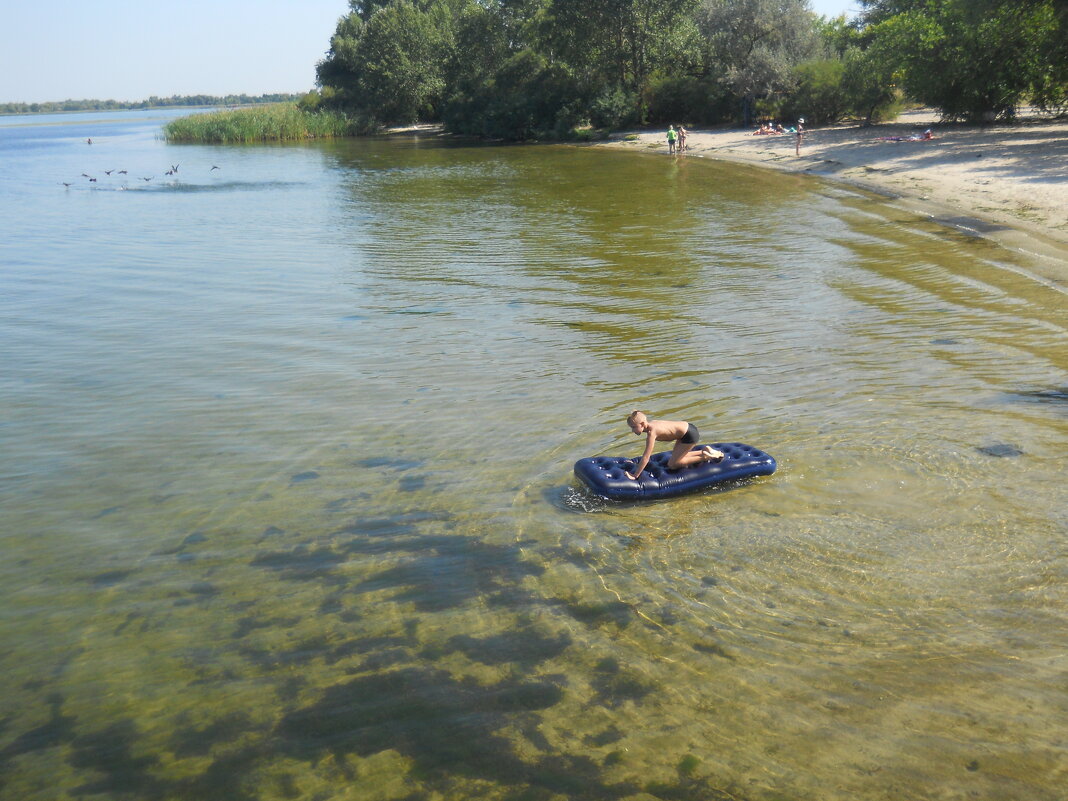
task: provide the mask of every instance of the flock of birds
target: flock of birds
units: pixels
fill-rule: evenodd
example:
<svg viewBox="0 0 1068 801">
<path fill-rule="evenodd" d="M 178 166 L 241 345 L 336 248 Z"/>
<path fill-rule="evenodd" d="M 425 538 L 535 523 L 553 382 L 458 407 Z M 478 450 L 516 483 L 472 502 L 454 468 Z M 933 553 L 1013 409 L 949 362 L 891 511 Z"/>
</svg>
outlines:
<svg viewBox="0 0 1068 801">
<path fill-rule="evenodd" d="M 121 170 L 115 168 L 108 170 L 104 170 L 105 175 L 110 177 L 113 173 L 117 175 L 128 175 L 128 171 L 124 169 Z M 167 176 L 177 175 L 180 164 L 174 164 L 163 174 Z M 82 173 L 81 177 L 88 179 L 88 183 L 97 183 L 99 179 L 86 173 Z M 151 182 L 155 176 L 141 176 L 141 180 L 145 182 Z M 60 182 L 67 189 L 72 186 L 74 182 Z M 218 165 L 212 165 L 209 172 L 221 169 Z M 92 145 L 93 143 L 91 138 L 86 140 L 88 145 Z"/>
</svg>

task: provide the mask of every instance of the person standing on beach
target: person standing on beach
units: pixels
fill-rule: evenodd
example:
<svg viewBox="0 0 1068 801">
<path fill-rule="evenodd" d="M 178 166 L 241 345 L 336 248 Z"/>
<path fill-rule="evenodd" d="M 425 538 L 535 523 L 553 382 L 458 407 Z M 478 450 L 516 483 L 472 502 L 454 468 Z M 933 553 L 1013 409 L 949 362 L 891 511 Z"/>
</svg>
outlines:
<svg viewBox="0 0 1068 801">
<path fill-rule="evenodd" d="M 667 140 L 669 148 L 669 154 L 674 154 L 676 151 L 676 139 L 677 135 L 673 125 L 670 125 L 667 133 Z"/>
<path fill-rule="evenodd" d="M 686 148 L 686 141 L 687 131 L 681 124 L 678 130 L 678 142 L 677 151 L 681 154 Z"/>
<path fill-rule="evenodd" d="M 803 117 L 798 119 L 798 120 L 795 132 L 796 139 L 795 154 L 798 158 L 800 154 L 800 147 L 804 133 L 804 125 L 805 121 Z"/>
</svg>

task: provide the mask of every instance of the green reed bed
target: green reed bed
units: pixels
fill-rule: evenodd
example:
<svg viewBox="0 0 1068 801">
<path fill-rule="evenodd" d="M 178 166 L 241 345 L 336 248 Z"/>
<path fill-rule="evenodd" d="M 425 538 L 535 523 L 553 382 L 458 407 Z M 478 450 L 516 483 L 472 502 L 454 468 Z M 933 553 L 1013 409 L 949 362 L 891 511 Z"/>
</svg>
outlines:
<svg viewBox="0 0 1068 801">
<path fill-rule="evenodd" d="M 337 111 L 306 111 L 291 102 L 197 114 L 170 121 L 164 128 L 165 139 L 170 142 L 201 143 L 251 143 L 267 141 L 280 141 L 351 136 L 368 133 L 372 128 L 364 121 Z"/>
</svg>

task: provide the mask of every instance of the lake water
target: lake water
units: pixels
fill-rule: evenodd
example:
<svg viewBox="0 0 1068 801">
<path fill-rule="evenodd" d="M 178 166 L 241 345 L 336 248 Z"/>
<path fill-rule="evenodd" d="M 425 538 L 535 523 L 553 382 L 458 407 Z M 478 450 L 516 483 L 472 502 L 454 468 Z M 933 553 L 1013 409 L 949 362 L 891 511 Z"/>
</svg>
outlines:
<svg viewBox="0 0 1068 801">
<path fill-rule="evenodd" d="M 1062 799 L 1068 772 L 1068 481 L 1068 296 L 1032 275 L 1028 258 L 841 185 L 699 159 L 565 146 L 482 146 L 415 137 L 256 147 L 171 146 L 158 139 L 169 112 L 0 118 L 0 771 L 2 799 L 638 799 L 746 801 L 909 799 Z M 725 489 L 647 505 L 608 504 L 581 490 L 570 471 L 583 455 L 641 453 L 623 420 L 632 408 L 696 422 L 707 441 L 745 441 L 777 456 L 778 473 Z"/>
</svg>

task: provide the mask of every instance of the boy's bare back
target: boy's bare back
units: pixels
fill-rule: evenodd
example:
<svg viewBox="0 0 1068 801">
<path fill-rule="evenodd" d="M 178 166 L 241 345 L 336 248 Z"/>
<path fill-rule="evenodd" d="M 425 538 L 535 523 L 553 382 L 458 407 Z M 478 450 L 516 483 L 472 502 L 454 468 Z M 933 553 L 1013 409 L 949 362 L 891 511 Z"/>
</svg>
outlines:
<svg viewBox="0 0 1068 801">
<path fill-rule="evenodd" d="M 652 434 L 655 441 L 674 441 L 685 435 L 689 425 L 688 421 L 678 421 L 647 419 L 643 413 L 627 421 L 635 435 Z"/>
</svg>

